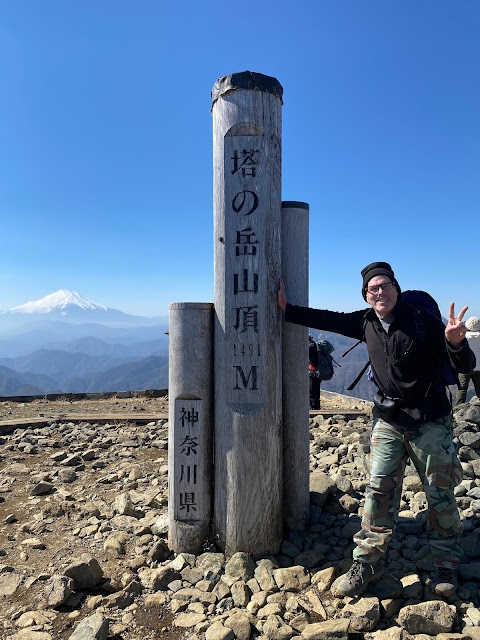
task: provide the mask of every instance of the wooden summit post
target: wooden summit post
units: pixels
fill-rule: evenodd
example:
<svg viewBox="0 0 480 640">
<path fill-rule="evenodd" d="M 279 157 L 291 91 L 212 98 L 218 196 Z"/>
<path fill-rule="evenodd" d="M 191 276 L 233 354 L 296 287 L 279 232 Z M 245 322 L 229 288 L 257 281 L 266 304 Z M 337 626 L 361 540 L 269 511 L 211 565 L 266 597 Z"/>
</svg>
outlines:
<svg viewBox="0 0 480 640">
<path fill-rule="evenodd" d="M 208 537 L 211 520 L 213 462 L 212 455 L 213 325 L 213 303 L 170 303 L 169 308 L 169 444 L 168 452 L 169 483 L 169 548 L 178 553 L 182 552 L 198 554 L 202 552 L 205 541 Z"/>
<path fill-rule="evenodd" d="M 284 524 L 286 528 L 293 530 L 301 530 L 306 528 L 310 515 L 309 470 L 309 400 L 308 353 L 308 328 L 283 321 L 283 488 Z M 308 306 L 309 205 L 304 202 L 282 202 L 282 269 L 289 300 L 293 305 Z"/>
<path fill-rule="evenodd" d="M 282 536 L 282 445 L 281 314 L 277 302 L 278 281 L 281 275 L 281 110 L 283 89 L 275 78 L 247 71 L 221 77 L 215 84 L 212 91 L 214 162 L 214 262 L 215 266 L 214 363 L 215 396 L 214 457 L 214 522 L 219 544 L 228 553 L 246 551 L 256 555 L 279 552 Z"/>
</svg>

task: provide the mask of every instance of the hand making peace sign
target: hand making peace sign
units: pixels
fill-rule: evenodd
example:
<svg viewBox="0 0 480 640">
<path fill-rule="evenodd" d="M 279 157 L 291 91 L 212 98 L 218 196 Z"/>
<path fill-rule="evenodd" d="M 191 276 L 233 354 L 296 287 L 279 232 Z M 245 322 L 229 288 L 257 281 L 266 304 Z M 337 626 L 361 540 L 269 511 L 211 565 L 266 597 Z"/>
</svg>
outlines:
<svg viewBox="0 0 480 640">
<path fill-rule="evenodd" d="M 454 302 L 451 302 L 449 309 L 449 320 L 445 330 L 445 336 L 449 343 L 455 346 L 459 346 L 464 339 L 467 330 L 462 320 L 468 308 L 468 306 L 463 307 L 456 318 L 455 315 Z"/>
</svg>

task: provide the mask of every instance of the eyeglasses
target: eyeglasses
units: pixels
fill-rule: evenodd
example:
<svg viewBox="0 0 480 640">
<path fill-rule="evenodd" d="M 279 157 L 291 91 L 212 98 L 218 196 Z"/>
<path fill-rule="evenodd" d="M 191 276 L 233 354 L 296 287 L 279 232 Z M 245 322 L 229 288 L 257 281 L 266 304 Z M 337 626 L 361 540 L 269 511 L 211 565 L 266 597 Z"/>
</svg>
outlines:
<svg viewBox="0 0 480 640">
<path fill-rule="evenodd" d="M 385 292 L 391 290 L 394 285 L 392 282 L 387 282 L 379 285 L 374 286 L 370 287 L 366 287 L 367 292 L 371 294 L 375 294 L 379 293 L 380 289 Z"/>
</svg>

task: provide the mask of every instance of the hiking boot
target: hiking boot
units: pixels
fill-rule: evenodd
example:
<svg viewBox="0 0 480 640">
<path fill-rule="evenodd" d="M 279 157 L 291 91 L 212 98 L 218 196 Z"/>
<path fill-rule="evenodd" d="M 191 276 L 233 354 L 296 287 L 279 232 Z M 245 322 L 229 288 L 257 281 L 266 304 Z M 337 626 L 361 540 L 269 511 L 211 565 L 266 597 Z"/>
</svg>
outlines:
<svg viewBox="0 0 480 640">
<path fill-rule="evenodd" d="M 435 567 L 435 569 L 432 577 L 433 581 L 432 586 L 433 592 L 438 595 L 448 598 L 454 594 L 458 586 L 457 572 L 456 570 L 443 567 Z"/>
<path fill-rule="evenodd" d="M 358 560 L 354 560 L 350 569 L 343 577 L 336 587 L 336 591 L 335 595 L 344 596 L 354 596 L 363 593 L 366 589 L 369 583 L 379 580 L 384 575 L 384 568 L 382 560 L 380 559 L 373 563 L 363 563 Z"/>
</svg>

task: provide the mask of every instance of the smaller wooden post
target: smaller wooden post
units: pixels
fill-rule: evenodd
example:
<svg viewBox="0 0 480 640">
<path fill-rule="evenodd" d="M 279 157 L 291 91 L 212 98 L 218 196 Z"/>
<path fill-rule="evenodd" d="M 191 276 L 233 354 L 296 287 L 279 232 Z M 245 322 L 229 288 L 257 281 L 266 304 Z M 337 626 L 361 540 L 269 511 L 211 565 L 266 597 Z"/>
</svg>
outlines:
<svg viewBox="0 0 480 640">
<path fill-rule="evenodd" d="M 282 369 L 283 393 L 283 489 L 284 527 L 293 530 L 305 529 L 309 520 L 310 503 L 309 498 L 309 389 L 308 366 L 308 328 L 283 321 Z M 308 306 L 308 259 L 309 205 L 302 202 L 282 202 L 282 271 L 289 300 L 292 304 Z"/>
<path fill-rule="evenodd" d="M 212 435 L 213 429 L 212 414 L 213 366 L 213 303 L 170 303 L 169 308 L 169 433 L 168 470 L 169 482 L 169 547 L 175 552 L 200 553 L 209 534 L 212 500 Z"/>
</svg>

